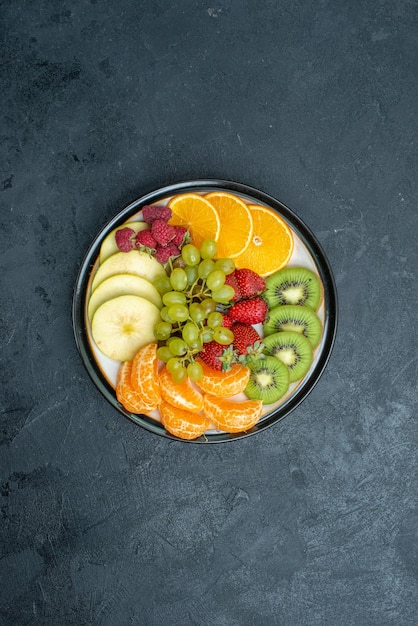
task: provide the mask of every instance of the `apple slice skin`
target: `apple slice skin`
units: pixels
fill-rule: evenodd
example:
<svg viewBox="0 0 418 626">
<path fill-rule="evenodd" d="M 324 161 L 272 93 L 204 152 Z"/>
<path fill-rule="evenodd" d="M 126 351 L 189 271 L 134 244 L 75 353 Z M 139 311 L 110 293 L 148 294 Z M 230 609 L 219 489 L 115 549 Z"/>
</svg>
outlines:
<svg viewBox="0 0 418 626">
<path fill-rule="evenodd" d="M 98 285 L 111 276 L 118 274 L 133 274 L 144 278 L 152 283 L 157 277 L 166 275 L 164 268 L 156 259 L 145 252 L 137 250 L 133 250 L 129 252 L 121 252 L 114 254 L 107 259 L 104 263 L 100 265 L 93 279 L 91 288 L 93 292 Z"/>
<path fill-rule="evenodd" d="M 131 361 L 142 346 L 156 341 L 154 330 L 155 325 L 160 318 L 160 311 L 154 304 L 142 297 L 130 295 L 123 295 L 104 302 L 96 311 L 93 317 L 91 325 L 92 337 L 100 351 L 107 356 L 118 361 Z"/>
<path fill-rule="evenodd" d="M 159 293 L 152 283 L 145 279 L 139 276 L 131 274 L 116 274 L 108 278 L 98 285 L 98 286 L 91 295 L 88 304 L 88 318 L 91 321 L 97 309 L 105 302 L 119 296 L 126 295 L 133 295 L 143 297 L 151 302 L 160 309 L 162 308 L 162 301 Z"/>
<path fill-rule="evenodd" d="M 101 245 L 100 251 L 99 258 L 101 264 L 111 256 L 119 252 L 119 249 L 116 244 L 115 237 L 116 232 L 122 228 L 127 227 L 131 228 L 136 233 L 149 227 L 148 223 L 141 221 L 134 222 L 129 222 L 125 224 L 114 229 L 106 236 Z"/>
</svg>

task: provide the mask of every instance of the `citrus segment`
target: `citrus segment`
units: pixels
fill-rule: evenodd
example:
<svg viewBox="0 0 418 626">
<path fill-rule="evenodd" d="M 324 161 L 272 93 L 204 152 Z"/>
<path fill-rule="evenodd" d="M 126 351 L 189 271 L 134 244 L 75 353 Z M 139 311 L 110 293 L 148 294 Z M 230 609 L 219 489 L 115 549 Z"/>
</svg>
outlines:
<svg viewBox="0 0 418 626">
<path fill-rule="evenodd" d="M 144 346 L 137 351 L 132 362 L 131 379 L 131 385 L 140 395 L 145 403 L 153 405 L 158 405 L 161 400 L 161 396 L 158 375 L 157 343 L 153 342 Z"/>
<path fill-rule="evenodd" d="M 203 370 L 203 376 L 196 384 L 206 393 L 212 394 L 222 398 L 227 398 L 240 393 L 244 390 L 249 380 L 250 374 L 250 369 L 239 364 L 233 365 L 229 371 L 219 371 L 211 369 L 203 360 L 197 359 Z"/>
<path fill-rule="evenodd" d="M 164 367 L 160 373 L 159 378 L 160 389 L 162 398 L 168 403 L 177 408 L 187 410 L 193 412 L 198 412 L 202 410 L 203 406 L 203 396 L 192 384 L 188 379 L 181 383 L 175 383 L 169 371 Z"/>
<path fill-rule="evenodd" d="M 210 421 L 205 416 L 185 410 L 177 408 L 162 400 L 160 407 L 161 421 L 163 425 L 169 433 L 180 438 L 189 440 L 194 439 L 202 435 L 210 426 Z"/>
<path fill-rule="evenodd" d="M 206 195 L 205 198 L 210 201 L 215 208 L 218 214 L 220 222 L 220 230 L 219 237 L 217 241 L 218 246 L 217 253 L 218 258 L 235 258 L 245 251 L 251 240 L 253 232 L 253 224 L 251 214 L 246 204 L 236 196 L 232 194 L 218 191 Z"/>
<path fill-rule="evenodd" d="M 137 414 L 148 414 L 152 411 L 157 408 L 157 404 L 153 404 L 145 402 L 142 395 L 135 390 L 132 386 L 131 381 L 132 361 L 125 361 L 120 366 L 118 371 L 116 387 L 116 395 L 117 399 L 127 411 Z"/>
<path fill-rule="evenodd" d="M 250 430 L 258 421 L 262 412 L 262 402 L 257 400 L 250 400 L 239 402 L 221 398 L 209 394 L 204 396 L 204 405 L 203 409 L 204 415 L 219 429 L 231 433 L 235 433 Z"/>
<path fill-rule="evenodd" d="M 217 241 L 219 237 L 220 225 L 220 221 L 217 212 L 211 203 L 202 196 L 194 193 L 187 193 L 176 196 L 169 201 L 168 205 L 172 211 L 172 216 L 168 223 L 175 225 L 180 225 L 186 227 L 189 231 L 195 245 L 199 248 L 204 239 L 213 239 Z"/>
<path fill-rule="evenodd" d="M 249 268 L 263 276 L 269 275 L 280 269 L 288 263 L 293 253 L 294 243 L 292 231 L 283 219 L 276 213 L 268 208 L 256 205 L 249 205 L 249 209 L 253 220 L 253 232 L 251 240 L 247 248 L 241 255 L 234 259 L 237 268 Z"/>
</svg>

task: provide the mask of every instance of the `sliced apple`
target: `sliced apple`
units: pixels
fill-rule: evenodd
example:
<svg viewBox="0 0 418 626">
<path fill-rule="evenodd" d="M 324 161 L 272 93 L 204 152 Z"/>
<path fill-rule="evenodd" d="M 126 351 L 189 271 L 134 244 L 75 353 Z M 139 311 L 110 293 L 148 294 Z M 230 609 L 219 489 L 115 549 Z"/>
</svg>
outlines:
<svg viewBox="0 0 418 626">
<path fill-rule="evenodd" d="M 144 278 L 150 282 L 154 282 L 157 277 L 166 275 L 164 268 L 156 259 L 147 253 L 136 250 L 128 252 L 119 252 L 114 254 L 104 261 L 99 267 L 94 277 L 92 284 L 92 292 L 98 285 L 111 276 L 118 274 L 133 274 Z"/>
<path fill-rule="evenodd" d="M 100 251 L 99 258 L 101 264 L 108 258 L 114 254 L 118 253 L 119 249 L 116 244 L 115 237 L 115 233 L 122 228 L 127 227 L 131 228 L 136 233 L 149 227 L 148 223 L 141 221 L 137 221 L 135 222 L 129 222 L 125 224 L 114 229 L 106 236 L 101 245 Z"/>
<path fill-rule="evenodd" d="M 160 311 L 154 304 L 142 297 L 131 295 L 123 295 L 107 301 L 96 310 L 92 320 L 92 336 L 97 346 L 106 356 L 119 361 L 127 361 L 132 360 L 137 351 L 143 346 L 156 341 L 154 330 L 155 325 L 160 319 Z"/>
<path fill-rule="evenodd" d="M 123 295 L 133 295 L 142 297 L 151 302 L 161 310 L 162 304 L 161 297 L 159 293 L 152 283 L 142 277 L 131 274 L 116 274 L 106 279 L 95 289 L 90 298 L 88 305 L 88 317 L 91 321 L 95 312 L 103 303 L 107 301 Z"/>
</svg>

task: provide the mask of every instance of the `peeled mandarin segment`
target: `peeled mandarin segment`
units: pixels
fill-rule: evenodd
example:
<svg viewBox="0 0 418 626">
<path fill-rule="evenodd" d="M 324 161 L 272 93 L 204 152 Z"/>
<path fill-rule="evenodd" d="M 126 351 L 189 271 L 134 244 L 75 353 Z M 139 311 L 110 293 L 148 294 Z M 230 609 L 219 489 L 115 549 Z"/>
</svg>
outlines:
<svg viewBox="0 0 418 626">
<path fill-rule="evenodd" d="M 160 373 L 159 377 L 160 389 L 163 400 L 175 407 L 180 409 L 184 409 L 193 412 L 198 412 L 202 410 L 203 406 L 203 396 L 192 384 L 189 380 L 187 380 L 181 383 L 174 383 L 170 372 L 164 367 Z"/>
<path fill-rule="evenodd" d="M 250 374 L 250 369 L 239 364 L 233 365 L 229 371 L 225 372 L 215 371 L 199 358 L 198 361 L 202 367 L 203 371 L 203 376 L 196 384 L 206 393 L 212 394 L 222 398 L 227 398 L 243 392 L 249 380 Z"/>
<path fill-rule="evenodd" d="M 249 268 L 256 272 L 263 277 L 271 274 L 285 266 L 289 261 L 292 255 L 294 247 L 294 241 L 291 229 L 279 215 L 270 209 L 256 205 L 249 205 L 249 209 L 253 220 L 253 234 L 250 242 L 245 251 L 241 255 L 234 259 L 236 267 L 241 268 Z"/>
<path fill-rule="evenodd" d="M 206 430 L 210 427 L 210 421 L 205 417 L 197 413 L 177 408 L 168 403 L 163 400 L 160 405 L 161 421 L 166 430 L 173 435 L 183 439 L 191 440 L 203 435 Z"/>
<path fill-rule="evenodd" d="M 218 214 L 220 221 L 220 234 L 217 242 L 218 246 L 217 253 L 218 258 L 235 258 L 245 251 L 251 240 L 253 233 L 253 223 L 251 213 L 246 204 L 235 195 L 223 192 L 214 192 L 204 196 L 215 208 Z"/>
<path fill-rule="evenodd" d="M 203 410 L 204 414 L 218 429 L 231 433 L 235 433 L 249 430 L 259 421 L 262 411 L 262 401 L 251 400 L 239 402 L 215 397 L 209 394 L 204 396 L 204 406 Z"/>
<path fill-rule="evenodd" d="M 158 373 L 157 343 L 151 343 L 142 347 L 135 355 L 132 362 L 131 379 L 130 379 L 132 387 L 142 398 L 145 403 L 156 405 L 161 401 L 161 397 Z"/>
<path fill-rule="evenodd" d="M 116 395 L 117 399 L 127 411 L 137 414 L 148 414 L 157 408 L 158 405 L 144 402 L 142 395 L 133 389 L 131 382 L 132 361 L 124 361 L 121 365 L 118 371 L 116 390 Z"/>
<path fill-rule="evenodd" d="M 168 205 L 172 211 L 172 216 L 169 222 L 172 225 L 180 225 L 186 227 L 189 231 L 195 245 L 199 248 L 204 239 L 211 239 L 218 240 L 220 229 L 220 221 L 217 212 L 211 203 L 202 196 L 194 193 L 187 193 L 176 196 L 169 201 Z"/>
</svg>

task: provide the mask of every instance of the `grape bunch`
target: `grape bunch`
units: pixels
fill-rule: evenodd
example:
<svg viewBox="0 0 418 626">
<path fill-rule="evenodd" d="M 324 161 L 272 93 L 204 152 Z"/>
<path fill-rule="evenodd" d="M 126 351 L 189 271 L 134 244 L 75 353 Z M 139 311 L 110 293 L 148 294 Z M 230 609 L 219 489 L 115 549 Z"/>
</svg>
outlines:
<svg viewBox="0 0 418 626">
<path fill-rule="evenodd" d="M 199 250 L 192 242 L 184 245 L 179 256 L 174 262 L 169 264 L 168 274 L 157 279 L 154 284 L 162 296 L 163 306 L 161 313 L 161 320 L 156 324 L 155 335 L 160 344 L 157 353 L 160 360 L 166 363 L 167 370 L 171 373 L 174 382 L 181 383 L 188 377 L 194 381 L 200 380 L 203 374 L 202 366 L 195 359 L 205 343 L 214 341 L 225 347 L 231 345 L 234 339 L 233 331 L 223 326 L 224 318 L 221 310 L 229 305 L 235 294 L 234 288 L 225 283 L 226 276 L 235 270 L 234 260 L 224 258 L 216 258 L 217 244 L 213 239 L 204 239 Z"/>
</svg>

